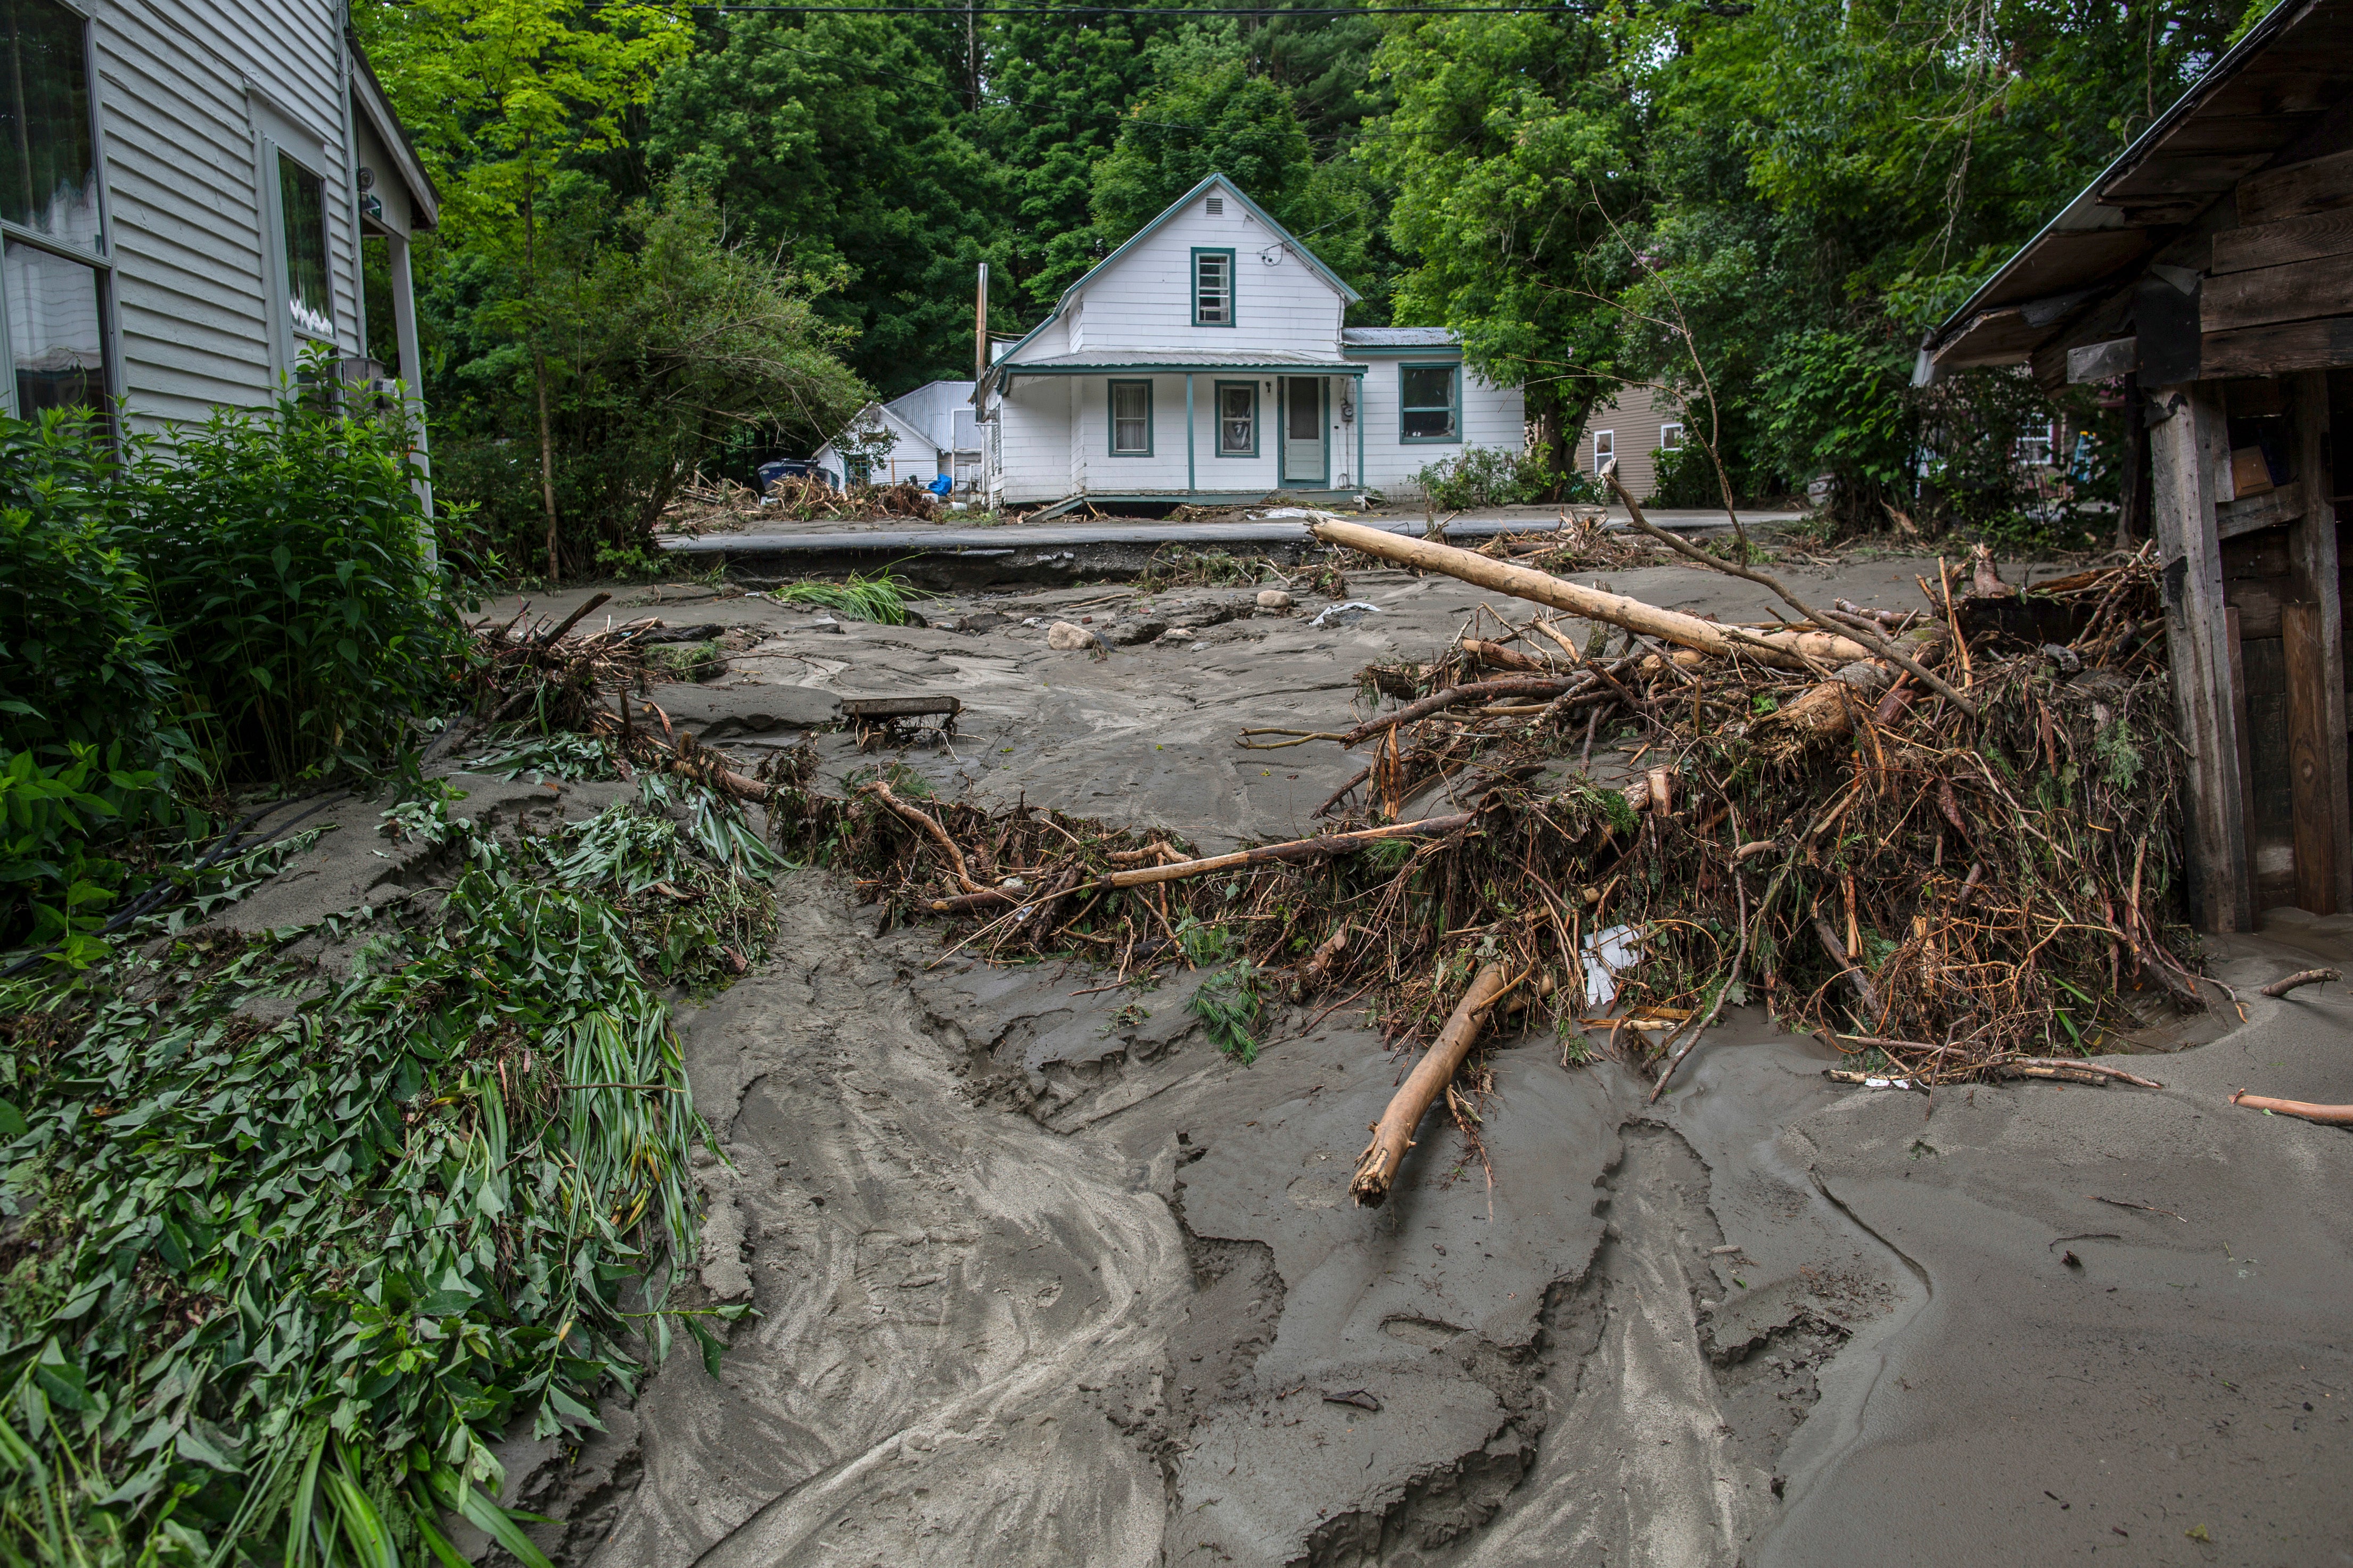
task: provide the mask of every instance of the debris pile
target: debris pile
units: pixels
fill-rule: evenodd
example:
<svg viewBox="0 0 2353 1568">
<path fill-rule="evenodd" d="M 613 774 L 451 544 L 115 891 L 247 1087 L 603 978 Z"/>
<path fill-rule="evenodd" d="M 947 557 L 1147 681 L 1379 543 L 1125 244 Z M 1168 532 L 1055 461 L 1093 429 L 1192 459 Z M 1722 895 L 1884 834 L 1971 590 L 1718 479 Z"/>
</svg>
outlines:
<svg viewBox="0 0 2353 1568">
<path fill-rule="evenodd" d="M 774 512 L 793 521 L 878 521 L 893 517 L 936 521 L 944 510 L 939 498 L 912 479 L 887 486 L 853 486 L 847 491 L 834 489 L 823 479 L 812 474 L 784 477 L 768 488 L 766 504 Z"/>
<path fill-rule="evenodd" d="M 1474 1141 L 1476 1120 L 1442 1057 L 1466 1054 L 1493 1014 L 1552 1022 L 1568 1061 L 1606 1050 L 1666 1079 L 1725 1005 L 1754 1001 L 1852 1057 L 1853 1076 L 1928 1085 L 2009 1075 L 2108 1079 L 2073 1061 L 2157 1004 L 2201 1006 L 2193 948 L 2177 916 L 2179 772 L 2151 551 L 2033 590 L 1977 593 L 1957 571 L 1920 584 L 1926 607 L 1910 613 L 1806 606 L 1785 584 L 1652 531 L 1636 510 L 1636 526 L 1683 556 L 1769 585 L 1803 618 L 1745 626 L 1703 620 L 1474 553 L 1328 520 L 1314 528 L 1324 542 L 1456 576 L 1556 612 L 1514 622 L 1483 610 L 1436 659 L 1365 669 L 1362 689 L 1377 710 L 1345 731 L 1243 732 L 1240 744 L 1356 749 L 1366 763 L 1316 813 L 1335 819 L 1318 837 L 1203 858 L 1178 838 L 1039 809 L 929 799 L 913 773 L 887 769 L 838 796 L 812 788 L 813 755 L 772 756 L 755 778 L 611 704 L 584 716 L 632 762 L 686 773 L 766 807 L 778 847 L 848 871 L 892 921 L 943 917 L 964 924 L 957 945 L 997 960 L 1086 954 L 1125 982 L 1171 962 L 1221 966 L 1215 1021 L 1245 1051 L 1277 1003 L 1366 1007 L 1394 1047 L 1440 1039 L 1422 1106 L 1399 1105 L 1406 1134 L 1441 1092 Z M 1401 1151 L 1375 1141 L 1355 1190 L 1378 1203 Z"/>
</svg>

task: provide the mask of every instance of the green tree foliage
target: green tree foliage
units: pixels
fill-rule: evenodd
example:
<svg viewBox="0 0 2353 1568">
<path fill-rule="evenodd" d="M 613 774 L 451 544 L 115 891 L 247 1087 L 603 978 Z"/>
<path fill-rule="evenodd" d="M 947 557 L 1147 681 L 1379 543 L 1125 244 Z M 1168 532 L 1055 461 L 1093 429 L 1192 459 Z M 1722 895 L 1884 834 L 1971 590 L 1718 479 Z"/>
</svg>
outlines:
<svg viewBox="0 0 2353 1568">
<path fill-rule="evenodd" d="M 987 258 L 1002 268 L 1014 248 L 1000 234 L 1006 176 L 973 142 L 949 66 L 934 38 L 900 17 L 745 16 L 725 18 L 691 59 L 664 75 L 650 108 L 644 148 L 656 169 L 673 172 L 724 196 L 728 218 L 803 276 L 840 280 L 817 305 L 824 319 L 855 331 L 849 363 L 889 397 L 931 380 L 971 374 L 970 325 L 976 263 Z"/>
<path fill-rule="evenodd" d="M 996 221 L 1010 252 L 1002 269 L 1004 303 L 1026 300 L 1031 312 L 1041 313 L 1073 276 L 1070 258 L 1051 255 L 1058 237 L 1087 229 L 1092 223 L 1095 163 L 1114 146 L 1124 118 L 1153 80 L 1152 44 L 1174 32 L 1176 19 L 1086 14 L 1076 9 L 992 18 L 988 32 L 988 99 L 974 115 L 972 137 L 1002 172 L 1007 186 Z"/>
<path fill-rule="evenodd" d="M 1614 395 L 1624 321 L 1612 298 L 1633 276 L 1619 226 L 1646 216 L 1641 147 L 1651 111 L 1633 90 L 1637 38 L 1622 22 L 1531 16 L 1407 20 L 1388 33 L 1374 66 L 1396 97 L 1395 111 L 1366 131 L 1375 170 L 1396 189 L 1390 234 L 1412 265 L 1395 286 L 1395 310 L 1399 321 L 1451 325 L 1462 334 L 1466 360 L 1497 384 L 1522 385 L 1557 451 L 1586 408 Z"/>
<path fill-rule="evenodd" d="M 550 439 L 566 570 L 589 569 L 600 547 L 626 550 L 643 541 L 681 482 L 723 454 L 781 427 L 796 444 L 813 445 L 866 399 L 866 388 L 837 358 L 850 334 L 818 314 L 824 290 L 778 263 L 775 246 L 726 230 L 713 198 L 681 179 L 617 214 L 603 186 L 576 175 L 555 183 L 537 295 L 554 393 Z M 511 439 L 513 415 L 530 408 L 531 348 L 502 331 L 503 273 L 483 258 L 459 256 L 440 270 L 429 299 L 453 354 L 435 461 L 443 483 L 479 502 L 463 536 L 476 550 L 526 559 L 539 515 L 539 475 L 530 449 Z"/>
<path fill-rule="evenodd" d="M 1345 159 L 1319 163 L 1289 89 L 1253 71 L 1248 49 L 1231 22 L 1207 27 L 1189 23 L 1152 47 L 1153 86 L 1124 121 L 1113 150 L 1095 165 L 1091 224 L 1055 239 L 1044 279 L 1060 287 L 1075 279 L 1211 173 L 1222 173 L 1281 223 L 1310 243 L 1325 264 L 1354 281 L 1364 272 L 1370 206 L 1360 171 Z"/>
</svg>

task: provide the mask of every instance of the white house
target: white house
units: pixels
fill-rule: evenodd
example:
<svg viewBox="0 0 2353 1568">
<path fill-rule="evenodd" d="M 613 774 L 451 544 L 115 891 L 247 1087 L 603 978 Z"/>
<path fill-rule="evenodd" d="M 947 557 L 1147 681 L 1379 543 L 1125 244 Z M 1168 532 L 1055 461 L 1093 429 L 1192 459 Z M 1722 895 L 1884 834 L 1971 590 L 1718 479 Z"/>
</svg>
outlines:
<svg viewBox="0 0 2353 1568">
<path fill-rule="evenodd" d="M 927 486 L 941 475 L 952 475 L 958 492 L 969 492 L 979 472 L 982 450 L 972 399 L 973 381 L 934 381 L 887 403 L 869 403 L 847 426 L 814 455 L 813 461 L 836 488 L 862 483 L 892 484 L 910 479 Z"/>
<path fill-rule="evenodd" d="M 1279 490 L 1329 502 L 1372 489 L 1407 491 L 1421 468 L 1475 445 L 1520 451 L 1525 442 L 1521 390 L 1491 385 L 1463 366 L 1459 342 L 1442 328 L 1344 329 L 1345 310 L 1360 296 L 1222 174 L 1210 175 L 1065 290 L 1043 322 L 996 356 L 976 389 L 991 504 L 1253 500 Z"/>
<path fill-rule="evenodd" d="M 133 426 L 204 418 L 215 405 L 259 405 L 313 343 L 326 346 L 345 380 L 375 379 L 386 369 L 368 362 L 366 269 L 388 285 L 396 364 L 414 395 L 420 374 L 409 274 L 408 237 L 436 225 L 438 196 L 345 25 L 341 0 L 176 0 L 167 6 L 118 0 L 5 0 L 0 24 L 0 350 L 14 371 L 0 386 L 0 410 L 25 417 L 47 407 L 123 401 Z"/>
</svg>

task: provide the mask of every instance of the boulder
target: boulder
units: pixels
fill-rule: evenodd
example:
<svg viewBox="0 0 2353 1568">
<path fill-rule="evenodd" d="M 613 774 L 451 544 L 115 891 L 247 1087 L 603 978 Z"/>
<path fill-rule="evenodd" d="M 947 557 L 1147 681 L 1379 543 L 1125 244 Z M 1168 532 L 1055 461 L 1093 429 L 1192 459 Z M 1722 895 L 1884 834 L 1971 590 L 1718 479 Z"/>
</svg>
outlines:
<svg viewBox="0 0 2353 1568">
<path fill-rule="evenodd" d="M 1268 588 L 1259 592 L 1256 597 L 1256 605 L 1259 609 L 1277 612 L 1290 609 L 1293 603 L 1292 596 L 1281 589 Z"/>
<path fill-rule="evenodd" d="M 1079 651 L 1099 646 L 1100 640 L 1093 632 L 1067 621 L 1056 621 L 1048 630 L 1048 647 L 1057 651 Z"/>
</svg>

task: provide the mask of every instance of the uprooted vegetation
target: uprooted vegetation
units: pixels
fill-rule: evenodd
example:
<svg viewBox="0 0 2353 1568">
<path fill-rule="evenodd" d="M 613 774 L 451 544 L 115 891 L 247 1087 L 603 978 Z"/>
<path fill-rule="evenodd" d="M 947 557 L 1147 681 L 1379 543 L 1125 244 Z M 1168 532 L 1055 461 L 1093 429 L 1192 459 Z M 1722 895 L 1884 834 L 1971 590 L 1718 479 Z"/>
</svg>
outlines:
<svg viewBox="0 0 2353 1568">
<path fill-rule="evenodd" d="M 80 1544 L 146 1542 L 160 1562 L 449 1560 L 440 1510 L 473 1521 L 526 1562 L 542 1561 L 494 1501 L 500 1471 L 486 1444 L 520 1415 L 542 1436 L 580 1429 L 607 1379 L 628 1388 L 679 1327 L 717 1351 L 703 1311 L 669 1300 L 671 1263 L 696 1245 L 686 1155 L 701 1127 L 691 1108 L 665 993 L 723 983 L 764 949 L 773 910 L 753 873 L 772 861 L 707 791 L 659 778 L 587 821 L 511 840 L 449 816 L 435 793 L 387 811 L 382 831 L 441 885 L 304 926 L 237 936 L 199 930 L 69 983 L 18 983 L 6 997 L 17 1189 L 34 1198 L 12 1229 L 5 1303 L 13 1387 L 0 1421 L 0 1529 L 63 1562 Z"/>
</svg>

